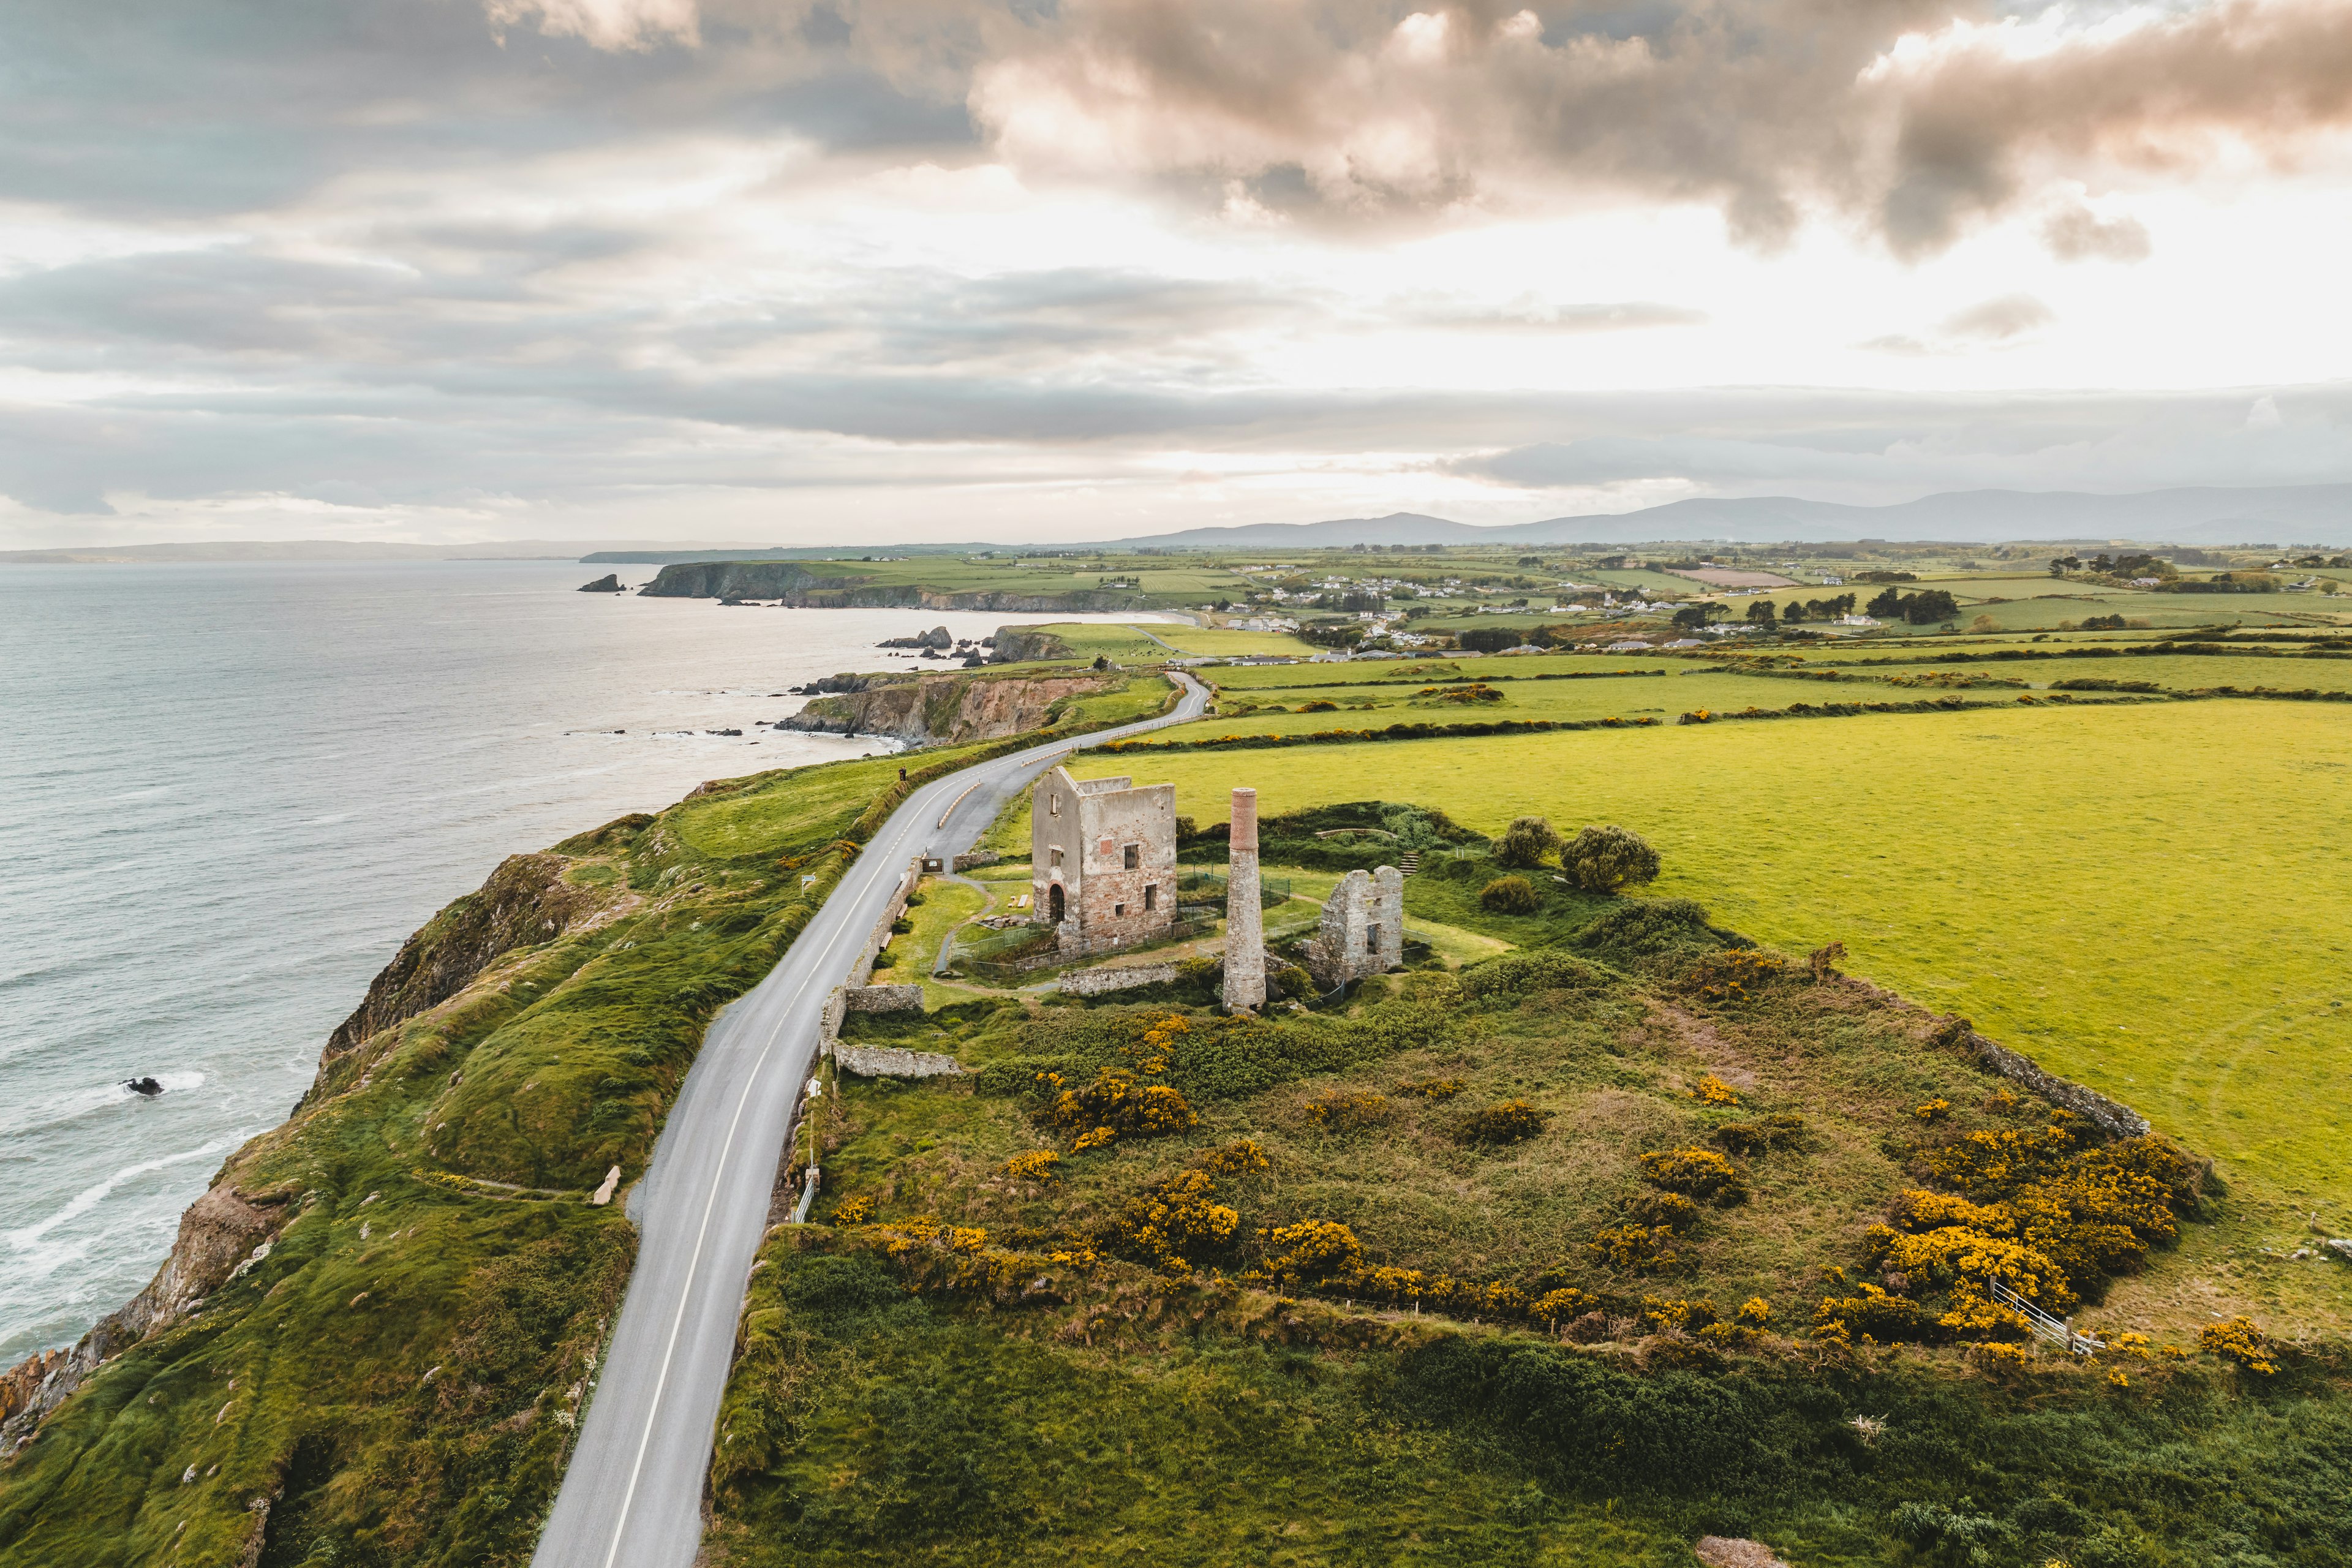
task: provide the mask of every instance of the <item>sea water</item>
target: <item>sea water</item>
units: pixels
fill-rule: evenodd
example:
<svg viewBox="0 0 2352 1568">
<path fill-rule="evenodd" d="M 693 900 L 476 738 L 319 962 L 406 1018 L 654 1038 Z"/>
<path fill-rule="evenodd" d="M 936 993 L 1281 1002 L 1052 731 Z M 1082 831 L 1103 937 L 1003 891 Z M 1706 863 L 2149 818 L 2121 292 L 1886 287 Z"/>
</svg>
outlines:
<svg viewBox="0 0 2352 1568">
<path fill-rule="evenodd" d="M 1088 617 L 784 609 L 577 592 L 597 571 L 566 562 L 0 566 L 0 1365 L 74 1339 L 147 1283 L 172 1241 L 179 1215 L 241 1142 L 281 1121 L 312 1079 L 320 1046 L 408 934 L 510 854 L 541 847 L 629 811 L 659 809 L 707 779 L 876 752 L 883 743 L 757 729 L 802 705 L 785 688 L 835 670 L 919 667 L 876 651 L 876 642 L 939 626 L 976 639 L 1002 624 Z M 152 1100 L 121 1086 L 142 1076 L 163 1086 Z"/>
</svg>

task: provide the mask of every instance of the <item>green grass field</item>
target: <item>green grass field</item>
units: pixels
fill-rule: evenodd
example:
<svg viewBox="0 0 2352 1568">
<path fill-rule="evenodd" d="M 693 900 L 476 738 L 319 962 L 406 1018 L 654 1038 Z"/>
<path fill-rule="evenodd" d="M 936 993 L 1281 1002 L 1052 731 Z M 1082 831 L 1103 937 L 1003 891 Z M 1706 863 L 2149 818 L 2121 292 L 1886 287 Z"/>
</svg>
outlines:
<svg viewBox="0 0 2352 1568">
<path fill-rule="evenodd" d="M 1140 622 L 1129 626 L 1114 623 L 1041 623 L 1034 628 L 1051 632 L 1073 650 L 1068 658 L 1034 662 L 1047 665 L 1107 657 L 1116 663 L 1156 663 L 1181 657 L 1226 658 L 1255 654 L 1276 654 L 1304 658 L 1318 650 L 1289 634 L 1249 632 L 1194 626 L 1181 622 Z"/>
<path fill-rule="evenodd" d="M 1435 805 L 1486 832 L 1525 812 L 1544 813 L 1563 827 L 1613 821 L 1646 834 L 1666 857 L 1658 892 L 1694 895 L 1748 935 L 1795 952 L 1842 939 L 1852 970 L 1931 1005 L 1967 1014 L 1989 1033 L 2137 1107 L 2285 1216 L 2298 1203 L 2352 1231 L 2352 1121 L 2342 1087 L 2352 1066 L 2352 859 L 2342 851 L 2342 804 L 2352 770 L 2352 713 L 2319 705 L 2221 700 L 2189 704 L 1734 723 L 1664 730 L 1079 760 L 1082 771 L 1177 782 L 1180 812 L 1220 821 L 1232 784 L 1255 784 L 1265 813 L 1370 796 Z"/>
</svg>

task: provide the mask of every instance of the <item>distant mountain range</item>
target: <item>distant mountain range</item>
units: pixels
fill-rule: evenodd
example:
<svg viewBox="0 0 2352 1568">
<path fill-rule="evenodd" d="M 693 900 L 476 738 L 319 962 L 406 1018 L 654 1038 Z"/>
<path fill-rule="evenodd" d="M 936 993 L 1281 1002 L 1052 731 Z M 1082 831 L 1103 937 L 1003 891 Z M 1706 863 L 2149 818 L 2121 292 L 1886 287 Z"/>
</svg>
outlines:
<svg viewBox="0 0 2352 1568">
<path fill-rule="evenodd" d="M 1493 544 L 1559 545 L 1874 541 L 1972 544 L 2024 542 L 2103 546 L 2112 543 L 2342 547 L 2352 542 L 2352 483 L 2295 487 L 2174 489 L 2120 495 L 2003 490 L 1948 491 L 1887 506 L 1858 506 L 1787 497 L 1688 500 L 1628 512 L 1578 514 L 1513 525 L 1478 526 L 1412 512 L 1304 523 L 1256 523 L 1108 541 L 1016 545 L 979 542 L 846 547 L 525 541 L 441 546 L 347 541 L 212 542 L 0 551 L 0 563 L 399 560 L 550 558 L 604 563 L 665 564 L 695 561 L 838 559 L 852 548 L 898 555 L 1085 549 L 1299 551 L 1352 545 Z"/>
<path fill-rule="evenodd" d="M 1354 544 L 1559 544 L 1870 540 L 1980 543 L 2028 541 L 2232 545 L 2338 544 L 2352 540 L 2352 485 L 2234 489 L 2175 489 L 2126 495 L 1991 490 L 1941 493 L 1888 506 L 1857 506 L 1786 497 L 1689 500 L 1624 513 L 1565 516 L 1522 524 L 1480 527 L 1413 512 L 1300 524 L 1260 524 L 1200 529 L 1115 542 L 1121 546 L 1181 549 L 1306 549 Z"/>
</svg>

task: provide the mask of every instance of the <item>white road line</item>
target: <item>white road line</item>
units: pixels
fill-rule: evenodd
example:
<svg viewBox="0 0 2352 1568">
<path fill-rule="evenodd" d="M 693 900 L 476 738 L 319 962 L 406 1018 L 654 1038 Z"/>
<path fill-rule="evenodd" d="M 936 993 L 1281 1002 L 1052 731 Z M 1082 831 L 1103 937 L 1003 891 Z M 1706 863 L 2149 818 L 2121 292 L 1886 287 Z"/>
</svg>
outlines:
<svg viewBox="0 0 2352 1568">
<path fill-rule="evenodd" d="M 617 1516 L 604 1568 L 614 1568 L 642 1474 L 642 1468 L 657 1421 L 684 1318 L 694 1297 L 696 1281 L 709 1226 L 743 1116 L 751 1100 L 757 1083 L 772 1056 L 782 1031 L 773 1027 L 747 1080 L 713 1171 L 711 1184 L 675 1314 L 628 1481 Z M 993 769 L 983 763 L 984 772 L 953 800 L 939 820 L 941 827 L 963 799 L 999 772 L 1018 772 L 1034 764 L 1018 753 Z M 853 921 L 844 924 L 825 948 L 811 973 L 817 979 L 830 973 L 836 951 L 856 927 Z M 852 901 L 879 885 L 877 872 L 868 888 L 852 896 Z M 1108 741 L 1141 725 L 1109 732 L 1099 738 Z M 1075 753 L 1074 747 L 1060 753 L 1064 758 Z M 845 889 L 837 883 L 833 896 L 838 895 Z"/>
</svg>

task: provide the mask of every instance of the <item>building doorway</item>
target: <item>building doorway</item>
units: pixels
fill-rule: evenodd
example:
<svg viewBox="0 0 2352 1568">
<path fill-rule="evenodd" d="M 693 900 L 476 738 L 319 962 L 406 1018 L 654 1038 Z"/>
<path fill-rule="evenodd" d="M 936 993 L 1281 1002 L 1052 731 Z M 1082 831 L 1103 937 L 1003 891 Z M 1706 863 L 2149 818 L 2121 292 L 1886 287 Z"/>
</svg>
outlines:
<svg viewBox="0 0 2352 1568">
<path fill-rule="evenodd" d="M 1050 885 L 1048 906 L 1050 922 L 1057 925 L 1064 921 L 1066 909 L 1064 887 L 1058 883 Z"/>
</svg>

